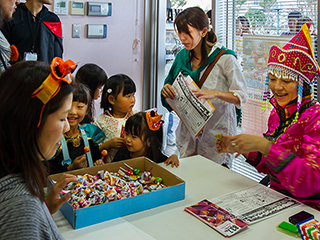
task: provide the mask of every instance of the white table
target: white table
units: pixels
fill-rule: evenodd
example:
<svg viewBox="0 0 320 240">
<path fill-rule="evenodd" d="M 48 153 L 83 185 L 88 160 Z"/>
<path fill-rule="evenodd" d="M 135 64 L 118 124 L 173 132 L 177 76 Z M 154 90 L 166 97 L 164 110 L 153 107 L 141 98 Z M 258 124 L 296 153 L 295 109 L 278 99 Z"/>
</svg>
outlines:
<svg viewBox="0 0 320 240">
<path fill-rule="evenodd" d="M 59 229 L 65 239 L 140 239 L 198 239 L 226 239 L 214 230 L 194 217 L 183 211 L 184 207 L 194 204 L 204 199 L 211 199 L 258 183 L 237 173 L 223 167 L 201 156 L 192 157 L 181 159 L 179 168 L 174 168 L 160 164 L 165 168 L 181 178 L 186 182 L 186 196 L 184 200 L 162 206 L 120 218 L 76 230 L 74 230 L 64 217 L 60 211 L 53 215 Z M 232 239 L 236 240 L 240 239 L 247 240 L 266 239 L 270 240 L 295 239 L 276 230 L 276 226 L 283 221 L 288 221 L 288 217 L 302 210 L 308 211 L 314 215 L 316 219 L 320 220 L 320 212 L 304 205 L 302 205 L 265 220 L 249 226 L 248 229 L 233 236 Z"/>
</svg>

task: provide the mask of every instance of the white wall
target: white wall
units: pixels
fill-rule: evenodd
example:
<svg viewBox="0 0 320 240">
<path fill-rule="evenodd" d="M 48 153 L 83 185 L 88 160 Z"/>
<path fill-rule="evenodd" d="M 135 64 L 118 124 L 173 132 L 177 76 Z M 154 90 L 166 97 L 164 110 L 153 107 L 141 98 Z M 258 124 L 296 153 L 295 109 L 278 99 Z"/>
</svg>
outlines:
<svg viewBox="0 0 320 240">
<path fill-rule="evenodd" d="M 135 108 L 142 110 L 143 68 L 143 50 L 144 6 L 144 0 L 109 0 L 112 4 L 112 16 L 106 17 L 77 16 L 73 15 L 58 15 L 63 23 L 64 35 L 63 43 L 64 47 L 63 59 L 71 59 L 79 63 L 79 67 L 87 63 L 95 63 L 104 69 L 109 77 L 114 74 L 121 73 L 126 74 L 133 79 L 137 87 Z M 103 39 L 90 39 L 86 38 L 86 24 L 107 24 L 107 38 Z M 81 27 L 80 38 L 72 38 L 72 23 L 80 23 Z M 134 54 L 132 47 L 135 38 L 140 39 L 140 53 Z M 96 100 L 96 118 L 102 110 L 97 109 L 101 100 Z M 94 0 L 94 2 L 103 2 L 100 0 Z M 138 20 L 136 26 L 136 17 Z"/>
</svg>

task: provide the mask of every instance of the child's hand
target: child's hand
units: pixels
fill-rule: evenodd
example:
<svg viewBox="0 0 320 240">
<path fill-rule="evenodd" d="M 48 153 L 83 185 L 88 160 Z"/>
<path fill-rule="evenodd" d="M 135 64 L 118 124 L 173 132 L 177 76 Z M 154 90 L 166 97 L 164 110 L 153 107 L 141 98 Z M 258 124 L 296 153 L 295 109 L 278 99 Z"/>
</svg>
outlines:
<svg viewBox="0 0 320 240">
<path fill-rule="evenodd" d="M 174 154 L 175 155 L 171 155 L 164 163 L 168 166 L 170 163 L 172 167 L 176 166 L 177 168 L 179 165 L 179 161 L 178 156 Z"/>
<path fill-rule="evenodd" d="M 121 148 L 125 141 L 124 138 L 119 137 L 115 137 L 117 138 L 114 138 L 101 144 L 100 143 L 99 149 L 100 153 L 102 150 L 109 150 L 113 148 L 114 148 L 118 149 Z"/>
<path fill-rule="evenodd" d="M 110 146 L 111 148 L 115 148 L 117 149 L 121 148 L 125 141 L 124 138 L 118 137 L 114 138 L 109 141 L 111 142 Z"/>
<path fill-rule="evenodd" d="M 167 98 L 174 99 L 176 94 L 173 88 L 170 84 L 165 84 L 163 88 L 162 87 L 162 92 L 161 92 L 164 97 Z"/>
<path fill-rule="evenodd" d="M 104 162 L 100 159 L 94 162 L 94 166 L 103 165 L 104 165 Z"/>
<path fill-rule="evenodd" d="M 86 168 L 88 165 L 85 153 L 84 155 L 77 157 L 74 161 L 68 168 L 68 170 L 80 169 L 81 168 Z"/>
<path fill-rule="evenodd" d="M 63 195 L 60 199 L 60 193 L 61 191 L 68 183 L 73 182 L 78 182 L 78 180 L 76 176 L 69 174 L 63 174 L 58 180 L 56 184 L 54 184 L 51 190 L 45 199 L 46 202 L 49 209 L 52 214 L 56 212 L 62 205 L 65 202 L 71 197 L 71 194 L 70 193 Z"/>
</svg>

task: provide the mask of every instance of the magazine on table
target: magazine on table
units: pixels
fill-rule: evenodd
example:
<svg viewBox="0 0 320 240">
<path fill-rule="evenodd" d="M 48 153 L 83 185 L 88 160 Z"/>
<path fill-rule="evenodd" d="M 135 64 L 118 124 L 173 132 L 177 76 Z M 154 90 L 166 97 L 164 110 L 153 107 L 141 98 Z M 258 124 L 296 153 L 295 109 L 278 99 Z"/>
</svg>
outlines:
<svg viewBox="0 0 320 240">
<path fill-rule="evenodd" d="M 301 205 L 301 203 L 294 199 L 276 191 L 262 185 L 262 184 L 259 184 L 246 188 L 221 196 L 209 200 L 242 219 L 251 224 L 255 223 L 273 216 L 291 208 Z"/>
<path fill-rule="evenodd" d="M 205 199 L 191 206 L 185 208 L 184 211 L 185 211 L 197 218 L 208 225 L 221 234 L 226 237 L 230 237 L 239 232 L 247 228 L 248 223 L 229 212 L 209 201 Z"/>
<path fill-rule="evenodd" d="M 215 109 L 211 103 L 206 99 L 199 99 L 193 94 L 191 90 L 199 89 L 195 82 L 194 82 L 190 76 L 185 77 L 180 72 L 173 82 L 172 86 L 176 94 L 175 99 L 166 98 L 166 100 L 171 107 L 177 114 L 193 138 L 197 137 L 201 132 L 204 129 L 205 125 L 212 116 L 212 114 Z"/>
</svg>

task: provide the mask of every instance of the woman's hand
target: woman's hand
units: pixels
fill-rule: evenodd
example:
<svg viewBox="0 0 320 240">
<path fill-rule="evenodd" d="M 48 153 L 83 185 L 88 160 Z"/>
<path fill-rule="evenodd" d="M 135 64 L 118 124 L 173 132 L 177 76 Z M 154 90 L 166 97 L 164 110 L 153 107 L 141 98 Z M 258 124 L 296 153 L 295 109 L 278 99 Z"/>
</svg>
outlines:
<svg viewBox="0 0 320 240">
<path fill-rule="evenodd" d="M 88 165 L 85 153 L 84 155 L 77 157 L 69 167 L 68 165 L 68 170 L 70 170 L 68 171 L 82 168 L 86 168 Z"/>
<path fill-rule="evenodd" d="M 173 100 L 174 99 L 176 94 L 174 90 L 170 84 L 165 84 L 163 88 L 162 89 L 162 94 L 165 98 L 169 98 Z"/>
<path fill-rule="evenodd" d="M 262 154 L 266 156 L 269 152 L 270 148 L 272 142 L 271 142 L 263 137 L 253 135 L 243 134 L 238 134 L 240 135 L 233 136 L 227 135 L 223 135 L 221 140 L 216 140 L 215 143 L 217 150 L 217 152 L 222 153 L 220 152 L 234 153 L 236 152 L 240 154 L 246 155 L 250 152 L 260 151 Z"/>
<path fill-rule="evenodd" d="M 236 106 L 240 104 L 240 100 L 238 96 L 237 96 L 232 92 L 226 92 L 214 90 L 198 89 L 196 90 L 192 90 L 193 94 L 199 99 L 213 99 L 217 98 L 223 101 L 236 105 Z"/>
<path fill-rule="evenodd" d="M 193 93 L 197 98 L 202 99 L 211 99 L 218 98 L 220 95 L 220 91 L 214 90 L 198 89 L 196 90 L 192 90 Z"/>
<path fill-rule="evenodd" d="M 78 180 L 76 176 L 69 174 L 63 174 L 53 186 L 51 190 L 45 199 L 46 202 L 49 209 L 52 214 L 59 210 L 63 203 L 67 201 L 71 196 L 70 192 L 66 194 L 61 197 L 60 196 L 61 191 L 68 183 L 73 182 L 78 182 Z"/>
<path fill-rule="evenodd" d="M 167 167 L 170 163 L 173 168 L 174 166 L 177 167 L 179 166 L 179 161 L 178 156 L 174 154 L 175 155 L 171 155 L 164 163 L 165 163 Z"/>
<path fill-rule="evenodd" d="M 228 149 L 228 145 L 226 143 L 226 138 L 228 137 L 232 137 L 228 135 L 221 135 L 218 140 L 218 134 L 216 135 L 217 139 L 216 138 L 215 143 L 216 151 L 219 153 L 235 153 L 230 149 Z"/>
</svg>

